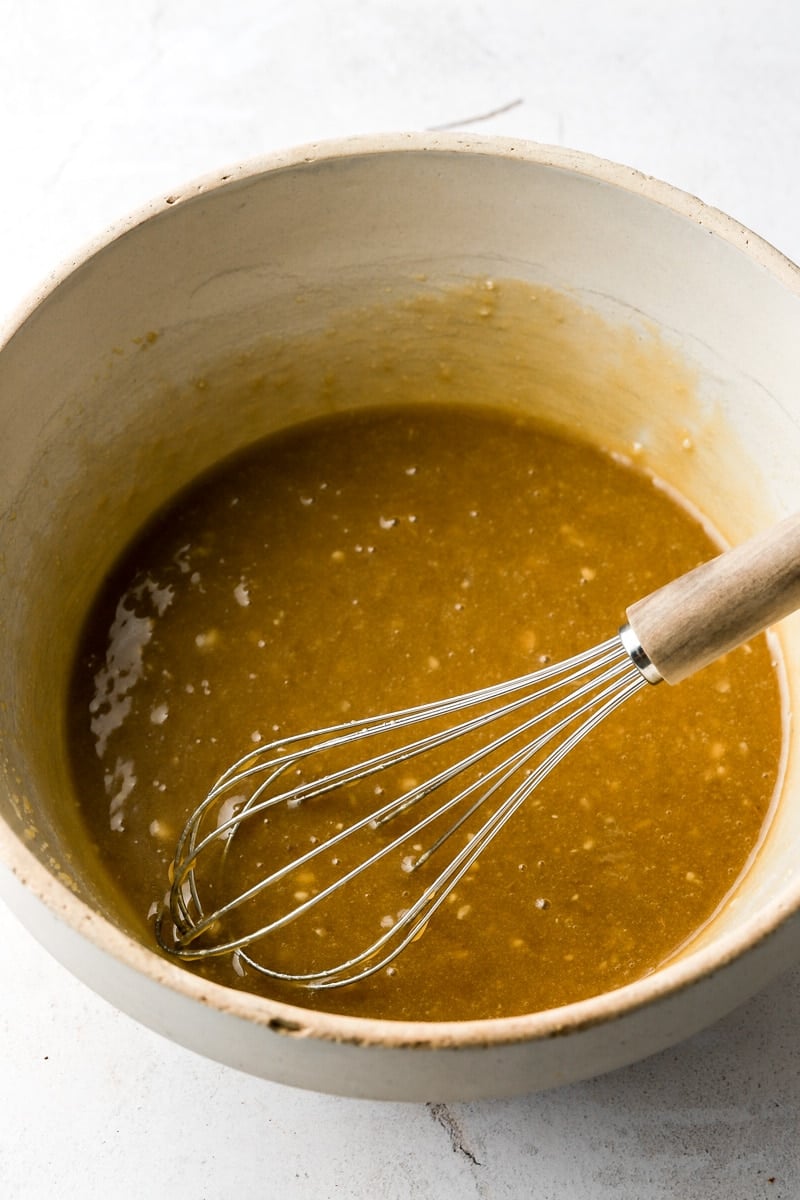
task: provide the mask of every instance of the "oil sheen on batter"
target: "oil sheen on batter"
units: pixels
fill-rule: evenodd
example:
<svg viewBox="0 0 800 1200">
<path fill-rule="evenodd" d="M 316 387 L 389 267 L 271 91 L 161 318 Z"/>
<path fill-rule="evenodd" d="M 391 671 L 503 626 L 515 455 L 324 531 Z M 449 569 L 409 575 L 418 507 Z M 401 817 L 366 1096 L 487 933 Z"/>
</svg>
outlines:
<svg viewBox="0 0 800 1200">
<path fill-rule="evenodd" d="M 719 551 L 702 527 L 648 476 L 596 449 L 551 433 L 523 418 L 489 409 L 417 405 L 337 414 L 277 433 L 200 480 L 141 534 L 97 601 L 77 657 L 69 711 L 72 764 L 82 814 L 113 886 L 121 889 L 146 925 L 168 888 L 168 866 L 181 826 L 221 771 L 251 747 L 276 737 L 473 689 L 586 649 L 614 634 L 629 603 Z M 678 687 L 647 688 L 602 726 L 551 776 L 483 856 L 420 937 L 389 969 L 363 983 L 326 993 L 304 991 L 237 972 L 229 958 L 196 968 L 219 982 L 330 1011 L 402 1019 L 464 1019 L 526 1013 L 584 998 L 647 975 L 673 953 L 722 905 L 758 842 L 775 787 L 781 740 L 780 696 L 767 641 L 761 637 Z M 340 930 L 325 918 L 283 930 L 270 960 L 282 969 L 306 969 L 347 956 L 408 903 L 407 878 L 393 865 L 391 879 L 347 900 Z M 301 850 L 342 818 L 333 797 L 274 817 L 256 857 Z M 300 888 L 320 886 L 312 875 Z"/>
</svg>

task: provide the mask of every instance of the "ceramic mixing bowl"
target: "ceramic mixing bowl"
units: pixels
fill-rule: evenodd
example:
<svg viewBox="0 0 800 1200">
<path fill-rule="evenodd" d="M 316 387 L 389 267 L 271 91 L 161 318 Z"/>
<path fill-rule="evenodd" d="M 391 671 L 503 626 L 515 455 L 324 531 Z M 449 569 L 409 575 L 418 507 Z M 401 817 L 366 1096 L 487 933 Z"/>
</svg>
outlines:
<svg viewBox="0 0 800 1200">
<path fill-rule="evenodd" d="M 166 960 L 137 935 L 122 902 L 103 894 L 93 878 L 71 792 L 63 733 L 66 686 L 78 631 L 95 591 L 124 545 L 153 511 L 196 473 L 266 432 L 312 414 L 328 402 L 324 388 L 288 404 L 276 386 L 268 403 L 214 385 L 215 372 L 255 370 L 261 350 L 308 336 L 335 346 L 337 315 L 479 279 L 517 279 L 565 296 L 582 321 L 558 334 L 583 400 L 561 405 L 557 386 L 538 395 L 544 417 L 611 445 L 633 445 L 733 542 L 800 506 L 800 280 L 796 269 L 757 237 L 695 199 L 622 167 L 559 149 L 494 139 L 412 135 L 311 146 L 207 178 L 143 211 L 71 265 L 23 310 L 0 350 L 0 420 L 4 448 L 0 495 L 0 886 L 8 904 L 60 961 L 117 1006 L 164 1035 L 222 1062 L 277 1081 L 350 1095 L 423 1100 L 507 1095 L 560 1084 L 618 1067 L 676 1042 L 723 1014 L 796 958 L 800 936 L 800 742 L 789 726 L 780 802 L 756 861 L 736 897 L 682 955 L 639 983 L 560 1009 L 507 1019 L 455 1023 L 395 1023 L 314 1013 L 207 983 Z M 788 712 L 800 706 L 800 621 L 792 617 L 776 633 L 784 665 Z M 511 361 L 496 363 L 515 405 L 529 403 Z M 424 337 L 406 336 L 409 370 L 424 369 Z"/>
</svg>

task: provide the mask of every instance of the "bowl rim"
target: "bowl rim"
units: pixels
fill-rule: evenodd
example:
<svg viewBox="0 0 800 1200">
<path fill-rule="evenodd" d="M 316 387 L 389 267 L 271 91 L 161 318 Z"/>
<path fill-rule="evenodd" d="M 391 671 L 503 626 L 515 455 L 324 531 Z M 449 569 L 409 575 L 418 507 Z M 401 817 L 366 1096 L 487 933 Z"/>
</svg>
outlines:
<svg viewBox="0 0 800 1200">
<path fill-rule="evenodd" d="M 178 966 L 121 931 L 83 901 L 41 864 L 4 819 L 0 819 L 0 862 L 49 911 L 94 946 L 156 984 L 251 1024 L 331 1042 L 399 1048 L 493 1046 L 547 1039 L 614 1022 L 678 994 L 719 971 L 770 937 L 789 917 L 800 910 L 800 879 L 768 902 L 735 933 L 729 933 L 634 982 L 608 992 L 556 1008 L 523 1015 L 458 1021 L 397 1021 L 380 1018 L 344 1016 L 292 1005 L 212 983 Z M 314 142 L 265 154 L 195 178 L 180 189 L 143 204 L 72 254 L 23 300 L 0 327 L 0 352 L 29 317 L 83 265 L 141 224 L 205 195 L 261 176 L 330 162 L 389 155 L 431 153 L 501 158 L 580 175 L 636 195 L 665 208 L 733 245 L 794 293 L 800 296 L 800 269 L 779 250 L 728 215 L 684 191 L 637 170 L 581 151 L 516 138 L 446 132 L 412 132 L 362 135 Z"/>
</svg>

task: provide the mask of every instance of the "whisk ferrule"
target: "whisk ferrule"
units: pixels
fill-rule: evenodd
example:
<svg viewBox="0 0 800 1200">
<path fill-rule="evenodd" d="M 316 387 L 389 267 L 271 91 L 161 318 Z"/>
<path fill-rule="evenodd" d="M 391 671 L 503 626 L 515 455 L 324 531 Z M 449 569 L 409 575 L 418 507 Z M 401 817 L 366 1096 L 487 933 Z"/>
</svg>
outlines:
<svg viewBox="0 0 800 1200">
<path fill-rule="evenodd" d="M 635 631 L 630 624 L 626 622 L 619 630 L 619 638 L 634 665 L 649 683 L 654 685 L 663 681 L 663 677 L 644 649 Z"/>
</svg>

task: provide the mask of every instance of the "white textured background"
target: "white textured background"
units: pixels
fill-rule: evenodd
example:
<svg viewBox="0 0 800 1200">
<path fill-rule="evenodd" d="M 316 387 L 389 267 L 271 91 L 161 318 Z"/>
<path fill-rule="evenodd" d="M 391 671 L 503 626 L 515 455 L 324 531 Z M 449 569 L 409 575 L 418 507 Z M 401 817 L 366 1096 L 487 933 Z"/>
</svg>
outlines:
<svg viewBox="0 0 800 1200">
<path fill-rule="evenodd" d="M 490 0 L 338 0 L 161 0 L 0 1 L 0 322 L 62 260 L 132 208 L 214 168 L 300 142 L 355 133 L 454 126 L 568 145 L 629 164 L 693 192 L 757 230 L 795 260 L 800 259 L 800 8 L 791 0 Z M 800 970 L 796 969 L 731 1017 L 681 1047 L 599 1080 L 519 1101 L 444 1105 L 382 1105 L 301 1093 L 248 1078 L 176 1048 L 116 1013 L 60 968 L 0 909 L 0 1196 L 5 1200 L 186 1197 L 190 1199 L 279 1198 L 622 1200 L 702 1197 L 706 1200 L 796 1200 L 800 1195 Z"/>
</svg>

